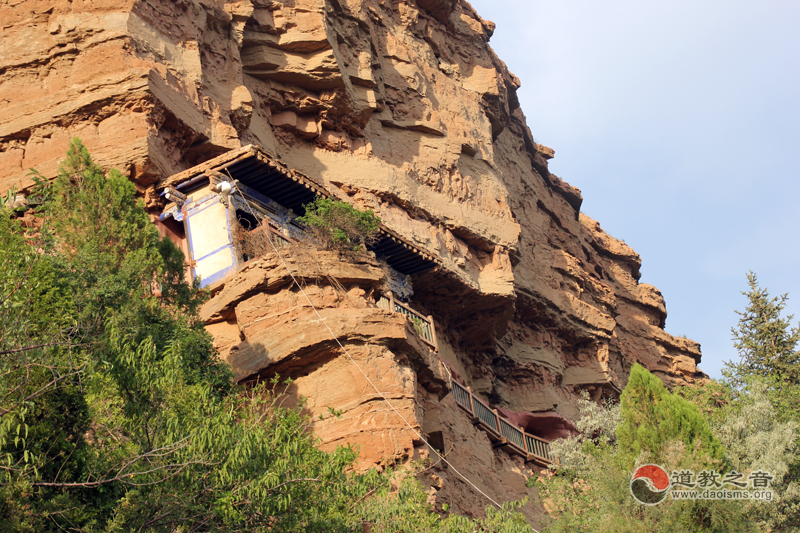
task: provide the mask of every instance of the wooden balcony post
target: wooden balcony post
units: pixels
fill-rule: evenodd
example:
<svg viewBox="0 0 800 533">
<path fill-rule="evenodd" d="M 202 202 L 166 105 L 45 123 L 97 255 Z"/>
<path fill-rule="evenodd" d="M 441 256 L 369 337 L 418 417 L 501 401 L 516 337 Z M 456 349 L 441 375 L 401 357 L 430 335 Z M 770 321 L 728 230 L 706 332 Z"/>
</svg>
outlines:
<svg viewBox="0 0 800 533">
<path fill-rule="evenodd" d="M 475 412 L 473 399 L 473 395 L 470 387 L 466 387 L 469 395 L 469 399 L 471 414 L 476 417 Z"/>
<path fill-rule="evenodd" d="M 438 352 L 438 341 L 436 335 L 435 327 L 434 323 L 433 318 L 430 314 L 427 318 L 429 322 L 432 340 L 435 348 L 435 352 Z"/>
<path fill-rule="evenodd" d="M 499 435 L 502 437 L 502 431 L 500 425 L 499 415 L 496 409 L 493 409 L 492 412 L 494 413 L 495 417 L 496 429 Z"/>
<path fill-rule="evenodd" d="M 389 294 L 389 305 L 390 309 L 389 309 L 392 313 L 397 312 L 395 306 L 394 296 L 392 291 L 390 291 Z"/>
</svg>

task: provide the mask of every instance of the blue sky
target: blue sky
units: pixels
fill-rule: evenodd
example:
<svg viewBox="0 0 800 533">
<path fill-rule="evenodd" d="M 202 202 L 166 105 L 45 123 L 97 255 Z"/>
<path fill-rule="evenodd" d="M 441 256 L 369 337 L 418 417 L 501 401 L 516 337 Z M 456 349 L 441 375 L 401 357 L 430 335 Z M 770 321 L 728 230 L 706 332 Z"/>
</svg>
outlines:
<svg viewBox="0 0 800 533">
<path fill-rule="evenodd" d="M 800 149 L 800 1 L 665 1 L 477 0 L 470 2 L 482 17 L 498 24 L 490 44 L 522 83 L 518 96 L 536 141 L 556 149 L 550 170 L 584 192 L 583 212 L 598 220 L 607 233 L 624 240 L 643 257 L 642 281 L 657 286 L 665 296 L 668 313 L 666 330 L 675 335 L 686 335 L 702 344 L 702 370 L 718 378 L 724 361 L 735 357 L 730 330 L 738 318 L 734 311 L 745 308 L 746 272 L 753 269 L 772 294 L 789 293 L 788 312 L 800 316 L 799 243 Z"/>
</svg>

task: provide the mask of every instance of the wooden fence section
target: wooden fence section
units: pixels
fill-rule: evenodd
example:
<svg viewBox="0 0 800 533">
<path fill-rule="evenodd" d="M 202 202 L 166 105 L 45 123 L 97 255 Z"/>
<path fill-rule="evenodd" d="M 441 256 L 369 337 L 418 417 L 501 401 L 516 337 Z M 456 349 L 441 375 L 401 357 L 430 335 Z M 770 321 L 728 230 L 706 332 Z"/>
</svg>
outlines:
<svg viewBox="0 0 800 533">
<path fill-rule="evenodd" d="M 549 441 L 527 433 L 501 416 L 484 401 L 472 393 L 471 389 L 463 387 L 455 381 L 451 381 L 452 389 L 456 403 L 463 409 L 469 413 L 473 424 L 482 428 L 489 436 L 495 447 L 504 447 L 509 451 L 522 455 L 527 460 L 544 466 L 557 462 L 551 451 Z"/>
<path fill-rule="evenodd" d="M 285 235 L 277 228 L 270 223 L 269 224 L 265 221 L 261 224 L 266 224 L 270 232 L 270 236 L 273 242 L 276 246 L 280 248 L 284 248 L 291 243 L 295 243 L 295 240 Z"/>
<path fill-rule="evenodd" d="M 545 466 L 557 461 L 552 454 L 549 441 L 525 432 L 500 415 L 486 402 L 456 382 L 451 380 L 452 389 L 456 403 L 470 414 L 472 423 L 478 426 L 488 434 L 495 447 L 505 447 L 508 451 L 522 455 L 526 460 Z M 434 351 L 438 351 L 434 322 L 431 316 L 423 316 L 406 305 L 395 300 L 393 293 L 378 298 L 377 307 L 403 314 L 410 319 L 421 339 L 429 345 Z"/>
<path fill-rule="evenodd" d="M 438 346 L 436 338 L 435 328 L 433 320 L 431 316 L 424 316 L 402 303 L 395 300 L 393 294 L 389 292 L 388 296 L 380 296 L 376 306 L 403 314 L 409 318 L 413 324 L 416 331 L 422 340 L 432 347 L 433 350 L 438 352 Z"/>
</svg>

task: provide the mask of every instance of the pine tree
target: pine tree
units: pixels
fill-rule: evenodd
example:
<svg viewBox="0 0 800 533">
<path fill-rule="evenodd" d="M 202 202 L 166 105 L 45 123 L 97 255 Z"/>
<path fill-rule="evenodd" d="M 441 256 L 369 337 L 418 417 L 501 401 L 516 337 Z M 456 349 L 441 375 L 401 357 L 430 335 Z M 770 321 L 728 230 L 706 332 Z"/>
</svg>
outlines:
<svg viewBox="0 0 800 533">
<path fill-rule="evenodd" d="M 781 317 L 789 294 L 774 297 L 770 297 L 768 290 L 759 286 L 756 274 L 750 271 L 747 275 L 750 291 L 741 293 L 748 297 L 748 304 L 744 312 L 736 311 L 740 317 L 737 326 L 732 329 L 734 345 L 740 357 L 739 363 L 727 362 L 723 373 L 735 387 L 740 387 L 748 378 L 757 377 L 794 386 L 800 384 L 800 351 L 796 348 L 800 338 L 800 327 L 791 327 L 792 315 Z"/>
<path fill-rule="evenodd" d="M 642 451 L 648 452 L 653 460 L 659 460 L 666 445 L 675 441 L 680 441 L 698 457 L 713 462 L 721 461 L 724 457 L 724 449 L 718 440 L 714 437 L 705 420 L 695 405 L 666 389 L 661 380 L 638 364 L 632 367 L 628 383 L 621 396 L 622 422 L 617 430 L 620 454 L 630 465 Z"/>
</svg>

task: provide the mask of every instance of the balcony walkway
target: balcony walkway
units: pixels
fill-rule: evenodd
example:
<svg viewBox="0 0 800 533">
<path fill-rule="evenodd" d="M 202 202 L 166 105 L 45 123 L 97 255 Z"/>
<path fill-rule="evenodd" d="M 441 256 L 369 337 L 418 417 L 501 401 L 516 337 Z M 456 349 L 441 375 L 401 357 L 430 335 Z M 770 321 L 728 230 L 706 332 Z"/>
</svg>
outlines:
<svg viewBox="0 0 800 533">
<path fill-rule="evenodd" d="M 469 387 L 464 387 L 451 377 L 450 383 L 456 403 L 468 413 L 473 424 L 486 432 L 495 448 L 501 448 L 510 453 L 516 453 L 528 461 L 544 466 L 557 462 L 551 451 L 550 441 L 526 432 L 501 415 L 485 401 L 473 393 Z M 413 324 L 418 336 L 436 352 L 438 351 L 434 322 L 431 316 L 425 316 L 415 311 L 411 307 L 395 300 L 390 292 L 387 296 L 381 296 L 377 303 L 378 307 L 406 315 Z"/>
</svg>

